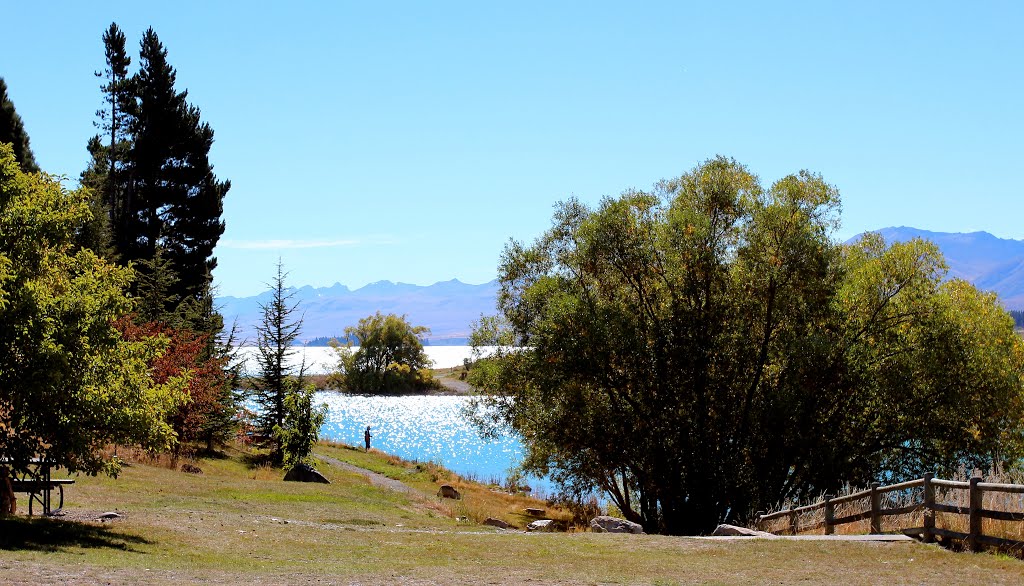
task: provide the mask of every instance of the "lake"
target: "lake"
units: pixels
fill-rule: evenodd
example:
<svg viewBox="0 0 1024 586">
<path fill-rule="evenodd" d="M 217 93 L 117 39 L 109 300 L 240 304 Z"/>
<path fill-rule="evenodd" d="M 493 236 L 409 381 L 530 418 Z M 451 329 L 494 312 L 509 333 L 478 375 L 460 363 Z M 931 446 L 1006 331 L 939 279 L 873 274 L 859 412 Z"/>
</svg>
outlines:
<svg viewBox="0 0 1024 586">
<path fill-rule="evenodd" d="M 329 372 L 334 368 L 338 361 L 335 351 L 329 347 L 304 347 L 295 349 L 296 352 L 289 364 L 297 367 L 304 358 L 310 374 L 324 374 Z M 463 360 L 470 357 L 472 349 L 470 346 L 425 346 L 424 350 L 428 358 L 432 360 L 434 368 L 448 368 L 463 365 Z M 241 357 L 245 358 L 247 362 L 246 367 L 249 372 L 253 372 L 257 368 L 255 359 L 257 352 L 256 347 L 244 346 L 239 349 Z M 484 347 L 485 352 L 491 349 Z M 353 347 L 354 351 L 359 347 Z"/>
<path fill-rule="evenodd" d="M 367 425 L 371 426 L 373 448 L 408 459 L 424 462 L 433 461 L 463 476 L 470 476 L 485 482 L 495 479 L 507 479 L 509 470 L 520 463 L 524 452 L 520 439 L 510 435 L 489 441 L 482 440 L 472 425 L 462 416 L 462 408 L 470 399 L 463 396 L 365 396 L 326 391 L 317 393 L 315 402 L 327 404 L 329 410 L 326 424 L 321 429 L 321 438 L 358 446 L 363 446 L 363 433 Z M 305 358 L 308 371 L 314 375 L 330 372 L 337 361 L 335 352 L 329 346 L 297 348 L 290 364 L 297 365 Z M 470 346 L 426 346 L 424 350 L 435 368 L 447 368 L 461 365 L 472 354 Z M 548 479 L 524 479 L 535 491 L 552 494 L 554 489 Z M 256 347 L 241 347 L 241 354 L 247 358 L 247 368 L 251 373 L 255 368 Z"/>
<path fill-rule="evenodd" d="M 520 463 L 524 448 L 518 438 L 508 435 L 489 441 L 483 440 L 461 413 L 469 398 L 460 396 L 364 396 L 325 391 L 316 394 L 315 402 L 327 404 L 329 410 L 326 423 L 321 429 L 321 438 L 358 446 L 363 446 L 363 432 L 368 424 L 371 428 L 373 448 L 411 460 L 435 462 L 463 476 L 469 476 L 484 482 L 508 477 L 510 469 Z M 553 493 L 551 484 L 548 480 L 531 478 L 525 480 L 536 492 Z"/>
</svg>

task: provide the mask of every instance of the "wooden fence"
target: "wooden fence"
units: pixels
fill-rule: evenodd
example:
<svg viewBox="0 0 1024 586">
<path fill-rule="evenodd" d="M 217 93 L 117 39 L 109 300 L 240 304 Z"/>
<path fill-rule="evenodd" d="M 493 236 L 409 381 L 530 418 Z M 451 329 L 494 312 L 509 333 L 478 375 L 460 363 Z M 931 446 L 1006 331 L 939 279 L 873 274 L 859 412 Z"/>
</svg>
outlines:
<svg viewBox="0 0 1024 586">
<path fill-rule="evenodd" d="M 980 551 L 986 546 L 1024 550 L 1024 541 L 984 534 L 984 520 L 1024 522 L 1024 511 L 1012 512 L 982 508 L 985 493 L 1024 495 L 1024 485 L 981 482 L 979 477 L 971 478 L 969 482 L 938 479 L 929 473 L 921 479 L 885 486 L 873 483 L 869 489 L 840 497 L 825 496 L 822 502 L 757 516 L 756 528 L 762 530 L 782 519 L 788 520 L 784 527 L 771 532 L 794 535 L 821 530 L 827 535 L 834 534 L 836 526 L 869 520 L 871 534 L 882 533 L 883 518 L 923 514 L 923 526 L 899 528 L 902 533 L 920 538 L 927 543 L 933 542 L 938 538 L 962 541 L 971 551 Z M 967 533 L 936 526 L 936 513 L 968 516 Z M 883 508 L 883 497 L 891 493 L 909 492 L 920 488 L 921 499 L 898 507 Z M 946 492 L 953 490 L 967 490 L 968 507 L 937 502 L 936 495 L 937 488 Z M 837 507 L 850 504 L 865 498 L 869 504 L 863 511 L 836 517 Z M 824 520 L 812 523 L 801 523 L 800 517 L 823 510 Z M 1019 502 L 1024 503 L 1024 496 Z"/>
</svg>

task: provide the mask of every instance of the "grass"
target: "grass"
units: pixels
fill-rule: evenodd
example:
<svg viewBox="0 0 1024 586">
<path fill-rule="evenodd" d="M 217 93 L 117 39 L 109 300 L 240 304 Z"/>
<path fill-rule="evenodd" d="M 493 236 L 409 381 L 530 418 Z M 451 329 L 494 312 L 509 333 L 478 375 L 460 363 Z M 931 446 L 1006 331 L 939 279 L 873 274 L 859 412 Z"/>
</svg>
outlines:
<svg viewBox="0 0 1024 586">
<path fill-rule="evenodd" d="M 1024 576 L 1024 562 L 991 555 L 958 554 L 926 545 L 749 541 L 711 541 L 673 537 L 575 533 L 541 534 L 499 531 L 452 517 L 511 514 L 525 502 L 449 476 L 434 466 L 400 461 L 372 450 L 369 454 L 337 445 L 321 445 L 317 452 L 395 477 L 426 493 L 445 480 L 461 487 L 464 499 L 455 503 L 376 488 L 361 475 L 321 463 L 319 467 L 333 484 L 282 483 L 280 471 L 266 468 L 257 475 L 237 453 L 228 458 L 196 459 L 203 475 L 186 474 L 157 462 L 137 463 L 125 469 L 119 478 L 81 477 L 67 493 L 66 511 L 80 519 L 115 509 L 124 516 L 112 523 L 74 522 L 18 516 L 0 521 L 0 582 L 31 583 L 311 583 L 518 584 L 522 582 L 580 584 L 781 583 L 848 581 L 859 583 L 938 583 L 959 581 L 1018 584 Z"/>
<path fill-rule="evenodd" d="M 537 519 L 524 513 L 527 508 L 545 508 L 547 518 L 553 519 L 568 527 L 573 528 L 571 513 L 521 493 L 510 493 L 495 484 L 485 484 L 461 477 L 433 463 L 412 462 L 374 450 L 368 452 L 342 444 L 321 443 L 318 452 L 357 466 L 371 470 L 392 479 L 398 480 L 429 495 L 435 494 L 442 484 L 452 485 L 464 497 L 460 500 L 445 499 L 438 501 L 441 509 L 449 516 L 456 519 L 463 518 L 478 525 L 488 518 L 500 519 L 520 529 Z"/>
</svg>

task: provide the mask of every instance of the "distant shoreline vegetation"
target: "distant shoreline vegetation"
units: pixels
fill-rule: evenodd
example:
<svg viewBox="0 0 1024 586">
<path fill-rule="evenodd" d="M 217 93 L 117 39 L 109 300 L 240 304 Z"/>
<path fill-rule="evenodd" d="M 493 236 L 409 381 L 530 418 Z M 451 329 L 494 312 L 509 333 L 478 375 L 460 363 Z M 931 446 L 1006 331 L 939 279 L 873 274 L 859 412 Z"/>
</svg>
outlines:
<svg viewBox="0 0 1024 586">
<path fill-rule="evenodd" d="M 1013 319 L 1015 324 L 1015 327 L 1019 329 L 1024 329 L 1024 310 L 1009 310 L 1009 313 Z"/>
<path fill-rule="evenodd" d="M 470 346 L 469 337 L 461 337 L 429 338 L 421 340 L 422 346 Z M 343 346 L 350 342 L 354 345 L 358 345 L 358 340 L 351 340 L 345 336 L 324 336 L 311 339 L 303 342 L 303 346 L 314 347 L 328 347 L 331 340 L 335 340 Z"/>
</svg>

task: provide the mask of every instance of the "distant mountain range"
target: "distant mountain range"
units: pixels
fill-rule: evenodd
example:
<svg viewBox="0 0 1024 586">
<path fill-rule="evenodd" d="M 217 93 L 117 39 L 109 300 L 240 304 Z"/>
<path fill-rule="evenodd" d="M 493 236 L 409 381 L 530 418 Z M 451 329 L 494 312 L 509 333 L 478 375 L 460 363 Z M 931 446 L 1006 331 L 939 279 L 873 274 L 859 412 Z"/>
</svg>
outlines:
<svg viewBox="0 0 1024 586">
<path fill-rule="evenodd" d="M 426 343 L 436 345 L 464 345 L 470 332 L 470 324 L 483 314 L 491 315 L 497 312 L 495 304 L 498 286 L 496 281 L 478 285 L 466 284 L 454 279 L 427 286 L 381 281 L 353 290 L 342 284 L 319 288 L 309 286 L 288 289 L 293 295 L 291 302 L 299 304 L 299 311 L 305 315 L 301 338 L 305 341 L 342 336 L 346 327 L 355 325 L 359 320 L 376 312 L 406 315 L 412 325 L 423 325 L 432 329 Z M 271 292 L 267 291 L 252 297 L 220 297 L 215 301 L 228 326 L 237 318 L 242 339 L 255 344 L 255 328 L 261 317 L 260 304 L 265 304 L 271 299 Z"/>
<path fill-rule="evenodd" d="M 996 292 L 1006 309 L 1024 310 L 1024 241 L 998 238 L 986 232 L 956 233 L 935 232 L 909 227 L 888 227 L 876 231 L 888 242 L 904 242 L 916 237 L 932 241 L 941 249 L 950 268 L 948 277 L 965 279 L 980 289 Z"/>
<path fill-rule="evenodd" d="M 341 284 L 322 288 L 304 287 L 290 290 L 305 316 L 302 338 L 307 341 L 343 335 L 346 327 L 375 312 L 405 314 L 413 325 L 424 325 L 432 329 L 426 343 L 433 345 L 464 345 L 470 331 L 470 324 L 483 314 L 490 315 L 496 312 L 497 281 L 476 285 L 466 284 L 454 279 L 427 286 L 381 281 L 353 290 Z M 919 237 L 934 241 L 943 252 L 950 269 L 949 276 L 966 279 L 981 289 L 995 291 L 1007 309 L 1024 309 L 1024 241 L 998 238 L 985 232 L 961 233 L 934 232 L 908 227 L 891 227 L 877 230 L 887 242 L 904 241 Z M 221 297 L 216 301 L 228 325 L 237 318 L 243 338 L 255 342 L 255 327 L 261 316 L 260 304 L 268 302 L 272 294 L 268 291 L 252 297 Z"/>
</svg>

